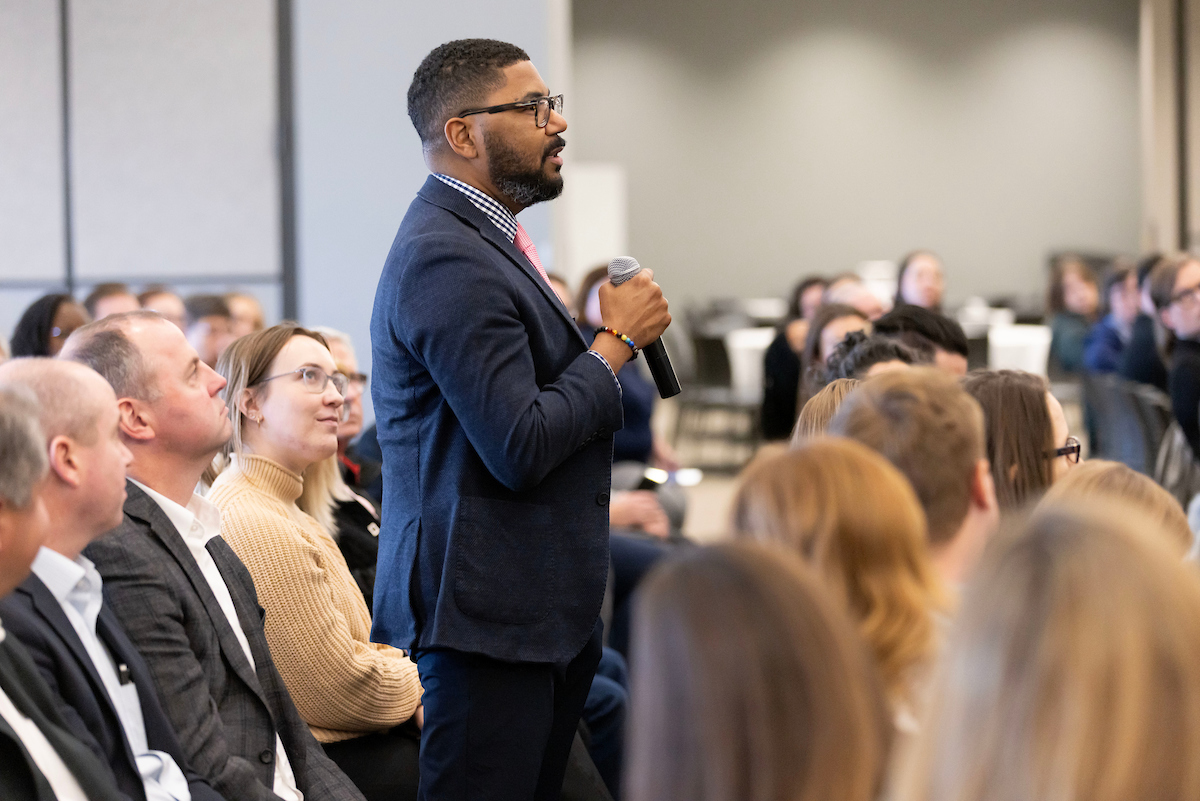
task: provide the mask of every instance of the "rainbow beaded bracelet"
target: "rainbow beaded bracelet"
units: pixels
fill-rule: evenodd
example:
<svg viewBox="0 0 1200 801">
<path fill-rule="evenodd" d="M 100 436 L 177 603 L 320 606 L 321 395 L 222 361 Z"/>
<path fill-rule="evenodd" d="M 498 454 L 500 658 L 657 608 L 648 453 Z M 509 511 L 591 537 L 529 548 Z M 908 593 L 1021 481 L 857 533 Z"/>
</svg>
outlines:
<svg viewBox="0 0 1200 801">
<path fill-rule="evenodd" d="M 610 327 L 597 327 L 594 332 L 597 336 L 601 333 L 607 333 L 617 338 L 626 344 L 632 351 L 632 358 L 636 360 L 639 350 L 632 339 L 619 331 Z"/>
</svg>

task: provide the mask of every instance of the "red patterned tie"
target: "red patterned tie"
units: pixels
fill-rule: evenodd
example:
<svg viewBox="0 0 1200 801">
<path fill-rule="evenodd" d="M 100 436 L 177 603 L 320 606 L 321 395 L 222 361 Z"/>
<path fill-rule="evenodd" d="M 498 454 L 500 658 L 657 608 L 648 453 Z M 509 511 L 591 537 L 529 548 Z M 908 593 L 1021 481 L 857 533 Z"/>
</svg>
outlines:
<svg viewBox="0 0 1200 801">
<path fill-rule="evenodd" d="M 550 283 L 547 273 L 541 263 L 535 247 L 532 240 L 519 222 L 513 244 L 521 251 L 535 268 L 539 274 L 549 285 Z"/>
</svg>

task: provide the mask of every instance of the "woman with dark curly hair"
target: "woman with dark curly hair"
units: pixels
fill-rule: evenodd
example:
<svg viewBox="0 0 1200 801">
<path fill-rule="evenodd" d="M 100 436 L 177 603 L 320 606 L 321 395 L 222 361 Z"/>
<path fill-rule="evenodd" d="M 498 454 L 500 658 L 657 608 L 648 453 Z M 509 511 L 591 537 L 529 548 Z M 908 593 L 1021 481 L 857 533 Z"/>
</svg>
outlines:
<svg viewBox="0 0 1200 801">
<path fill-rule="evenodd" d="M 38 299 L 26 309 L 14 330 L 10 344 L 12 357 L 52 357 L 58 354 L 70 333 L 91 320 L 83 307 L 68 294 L 54 293 Z"/>
</svg>

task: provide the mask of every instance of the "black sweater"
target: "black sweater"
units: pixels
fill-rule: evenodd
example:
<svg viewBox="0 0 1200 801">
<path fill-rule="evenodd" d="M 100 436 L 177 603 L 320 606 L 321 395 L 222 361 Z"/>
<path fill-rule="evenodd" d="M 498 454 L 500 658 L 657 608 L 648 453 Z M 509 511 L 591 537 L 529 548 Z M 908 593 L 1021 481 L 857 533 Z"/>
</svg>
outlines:
<svg viewBox="0 0 1200 801">
<path fill-rule="evenodd" d="M 1169 392 L 1171 399 L 1173 412 L 1195 454 L 1200 454 L 1200 342 L 1189 340 L 1178 340 L 1172 358 L 1172 364 L 1169 374 Z"/>
<path fill-rule="evenodd" d="M 1144 314 L 1139 314 L 1134 323 L 1130 341 L 1122 354 L 1119 371 L 1123 378 L 1140 383 L 1151 384 L 1165 391 L 1167 387 L 1168 375 L 1157 350 L 1153 318 Z"/>
</svg>

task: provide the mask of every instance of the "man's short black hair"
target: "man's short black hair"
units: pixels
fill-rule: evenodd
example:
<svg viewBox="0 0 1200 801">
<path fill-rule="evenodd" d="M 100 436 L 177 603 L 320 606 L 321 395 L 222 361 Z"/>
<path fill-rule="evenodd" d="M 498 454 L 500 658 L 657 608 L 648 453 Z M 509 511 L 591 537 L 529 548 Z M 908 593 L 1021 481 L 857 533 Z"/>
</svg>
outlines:
<svg viewBox="0 0 1200 801">
<path fill-rule="evenodd" d="M 529 59 L 528 53 L 515 45 L 491 39 L 462 39 L 439 45 L 425 57 L 415 72 L 407 96 L 408 114 L 424 146 L 428 147 L 440 140 L 446 121 L 466 109 L 479 105 L 486 95 L 503 85 L 502 69 Z"/>
<path fill-rule="evenodd" d="M 955 320 L 922 307 L 907 304 L 898 307 L 878 319 L 873 326 L 874 333 L 900 341 L 916 350 L 924 350 L 924 342 L 946 352 L 969 357 L 968 341 L 962 328 Z"/>
</svg>

